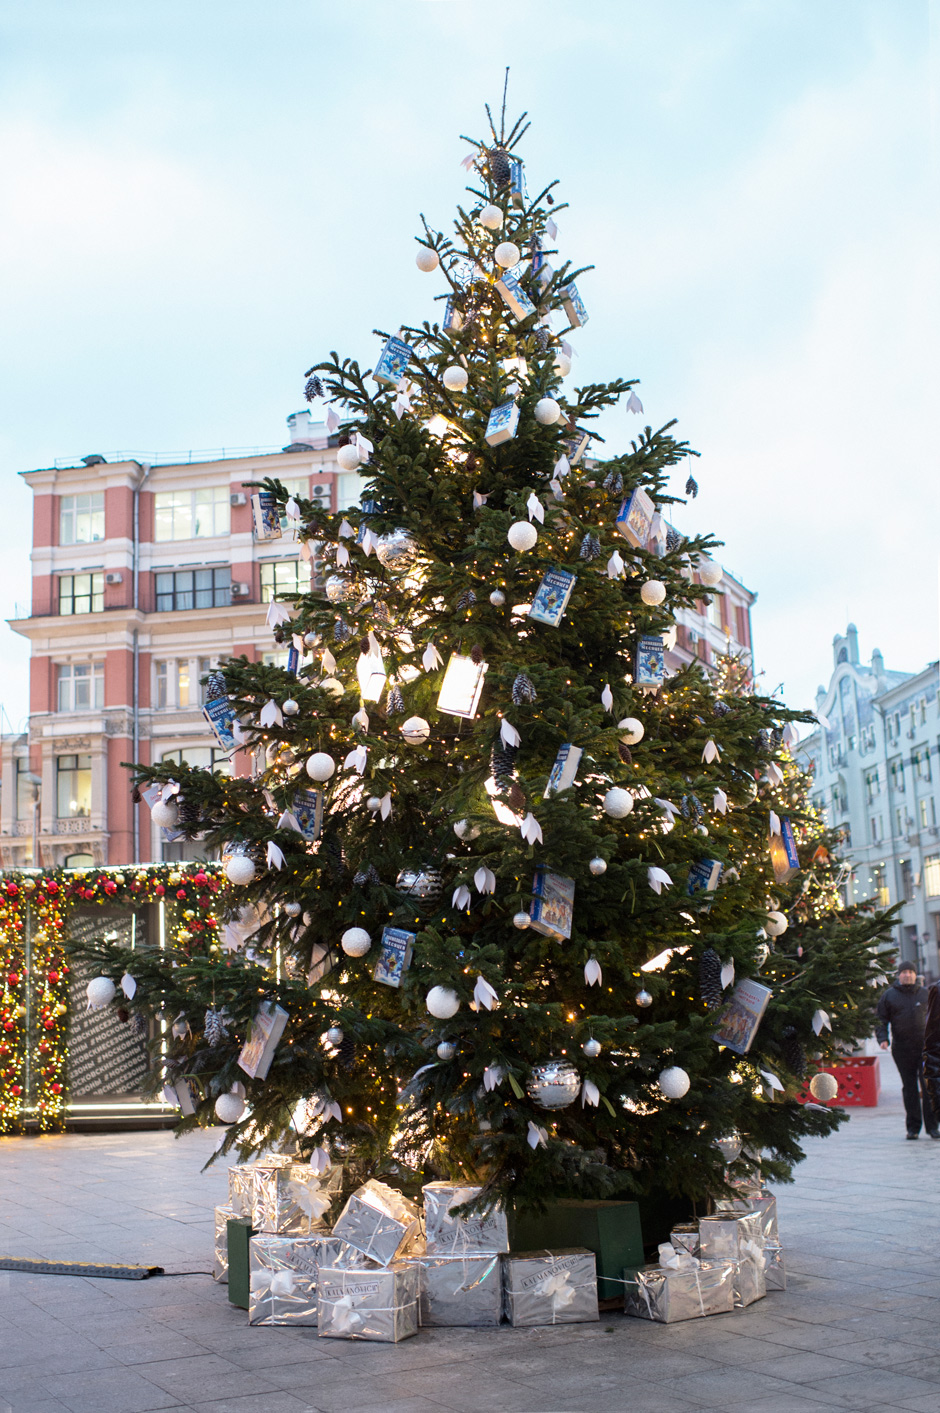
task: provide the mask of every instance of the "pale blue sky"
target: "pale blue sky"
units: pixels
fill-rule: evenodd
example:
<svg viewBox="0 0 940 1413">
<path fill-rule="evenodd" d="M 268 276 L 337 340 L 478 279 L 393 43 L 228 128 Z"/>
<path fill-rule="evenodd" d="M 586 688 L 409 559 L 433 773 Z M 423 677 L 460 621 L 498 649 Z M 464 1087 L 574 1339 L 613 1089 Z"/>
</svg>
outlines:
<svg viewBox="0 0 940 1413">
<path fill-rule="evenodd" d="M 4 617 L 24 595 L 29 496 L 15 474 L 74 454 L 283 444 L 286 414 L 302 405 L 303 369 L 330 348 L 369 360 L 373 329 L 426 318 L 438 283 L 413 267 L 418 211 L 442 225 L 462 195 L 460 132 L 482 133 L 483 101 L 498 102 L 504 64 L 512 64 L 510 108 L 528 108 L 533 126 L 523 149 L 532 183 L 560 177 L 562 250 L 597 269 L 581 282 L 592 320 L 578 336 L 577 379 L 639 375 L 647 421 L 679 417 L 679 432 L 701 451 L 699 500 L 677 517 L 682 529 L 711 529 L 727 542 L 722 560 L 760 594 L 754 617 L 758 663 L 793 705 L 810 705 L 817 681 L 828 680 L 831 636 L 855 618 L 865 654 L 879 644 L 889 666 L 915 669 L 937 654 L 937 247 L 935 149 L 938 9 L 927 0 L 635 0 L 404 0 L 360 3 L 131 0 L 34 1 L 0 8 L 0 460 L 7 512 L 0 522 L 0 592 Z M 0 698 L 15 723 L 26 713 L 26 643 L 4 630 Z M 624 446 L 639 420 L 618 412 L 603 427 L 611 446 Z"/>
</svg>

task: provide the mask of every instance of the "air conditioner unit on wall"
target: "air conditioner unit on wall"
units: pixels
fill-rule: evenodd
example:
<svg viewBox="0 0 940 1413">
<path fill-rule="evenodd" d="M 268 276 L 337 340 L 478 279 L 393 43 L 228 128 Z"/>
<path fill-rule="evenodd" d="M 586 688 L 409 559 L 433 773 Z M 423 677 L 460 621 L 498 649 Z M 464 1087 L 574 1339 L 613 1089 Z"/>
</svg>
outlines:
<svg viewBox="0 0 940 1413">
<path fill-rule="evenodd" d="M 233 507 L 238 507 L 246 505 L 247 501 L 247 496 L 243 493 L 232 493 L 230 496 L 230 505 Z"/>
<path fill-rule="evenodd" d="M 231 585 L 231 594 L 233 598 L 238 597 L 250 597 L 251 588 L 248 583 L 234 582 Z"/>
<path fill-rule="evenodd" d="M 120 585 L 123 581 L 122 574 L 119 572 L 108 572 L 105 576 L 105 580 L 108 585 Z"/>
</svg>

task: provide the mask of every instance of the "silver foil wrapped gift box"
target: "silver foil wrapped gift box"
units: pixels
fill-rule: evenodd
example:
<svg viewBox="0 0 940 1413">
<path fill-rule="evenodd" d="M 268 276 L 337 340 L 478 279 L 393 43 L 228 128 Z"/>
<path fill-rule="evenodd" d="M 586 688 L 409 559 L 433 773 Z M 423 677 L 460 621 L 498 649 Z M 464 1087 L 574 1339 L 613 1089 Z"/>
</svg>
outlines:
<svg viewBox="0 0 940 1413">
<path fill-rule="evenodd" d="M 787 1289 L 785 1262 L 783 1248 L 777 1243 L 766 1243 L 764 1249 L 764 1273 L 765 1285 L 767 1292 Z"/>
<path fill-rule="evenodd" d="M 405 1259 L 405 1264 L 415 1267 L 419 1273 L 419 1300 L 421 1326 L 455 1327 L 476 1327 L 500 1325 L 502 1313 L 502 1279 L 499 1253 L 457 1256 L 427 1255 Z"/>
<path fill-rule="evenodd" d="M 480 1187 L 436 1182 L 423 1186 L 425 1221 L 426 1247 L 428 1255 L 453 1256 L 509 1251 L 508 1225 L 505 1213 L 496 1210 L 480 1215 L 459 1216 L 454 1210 L 477 1198 L 481 1191 Z"/>
<path fill-rule="evenodd" d="M 374 1179 L 370 1179 L 351 1195 L 333 1229 L 333 1233 L 382 1266 L 388 1266 L 396 1257 L 416 1253 L 422 1233 L 421 1213 L 416 1204 L 399 1192 Z"/>
<path fill-rule="evenodd" d="M 305 1164 L 265 1160 L 254 1165 L 252 1175 L 251 1219 L 254 1230 L 262 1233 L 307 1235 L 327 1229 L 327 1219 L 334 1199 L 338 1196 L 342 1182 L 342 1167 L 334 1167 L 322 1176 Z"/>
<path fill-rule="evenodd" d="M 745 1198 L 718 1200 L 715 1205 L 717 1212 L 732 1211 L 736 1212 L 751 1211 L 760 1213 L 760 1237 L 763 1242 L 777 1242 L 779 1238 L 777 1219 L 776 1197 L 766 1189 L 761 1189 Z"/>
<path fill-rule="evenodd" d="M 585 1249 L 513 1253 L 503 1256 L 504 1292 L 504 1311 L 512 1326 L 534 1326 L 594 1321 L 599 1319 L 595 1254 Z"/>
<path fill-rule="evenodd" d="M 228 1283 L 228 1239 L 227 1224 L 228 1220 L 238 1215 L 230 1204 L 214 1208 L 214 1247 L 213 1278 L 220 1283 Z"/>
<path fill-rule="evenodd" d="M 766 1287 L 763 1250 L 757 1256 L 751 1255 L 741 1260 L 732 1262 L 734 1270 L 732 1283 L 733 1287 L 735 1308 L 745 1308 L 766 1295 Z"/>
<path fill-rule="evenodd" d="M 636 1272 L 625 1271 L 625 1314 L 658 1322 L 669 1323 L 734 1311 L 734 1263 L 729 1261 L 687 1264 L 679 1268 L 647 1267 Z"/>
<path fill-rule="evenodd" d="M 701 1218 L 699 1222 L 699 1237 L 700 1255 L 703 1260 L 739 1260 L 753 1253 L 752 1247 L 760 1248 L 762 1243 L 759 1213 L 748 1210 L 744 1212 L 724 1212 Z"/>
<path fill-rule="evenodd" d="M 670 1243 L 676 1251 L 684 1251 L 693 1256 L 699 1256 L 699 1233 L 698 1222 L 682 1224 L 675 1226 L 670 1233 Z"/>
<path fill-rule="evenodd" d="M 393 1263 L 385 1267 L 359 1271 L 320 1266 L 318 1292 L 318 1336 L 388 1342 L 398 1342 L 417 1333 L 419 1325 L 418 1305 L 419 1273 L 414 1265 Z"/>
<path fill-rule="evenodd" d="M 305 1236 L 265 1234 L 251 1237 L 249 1258 L 250 1272 L 249 1323 L 260 1325 L 317 1325 L 317 1285 L 320 1267 L 348 1269 L 377 1269 L 371 1261 L 339 1239 L 327 1234 Z"/>
</svg>

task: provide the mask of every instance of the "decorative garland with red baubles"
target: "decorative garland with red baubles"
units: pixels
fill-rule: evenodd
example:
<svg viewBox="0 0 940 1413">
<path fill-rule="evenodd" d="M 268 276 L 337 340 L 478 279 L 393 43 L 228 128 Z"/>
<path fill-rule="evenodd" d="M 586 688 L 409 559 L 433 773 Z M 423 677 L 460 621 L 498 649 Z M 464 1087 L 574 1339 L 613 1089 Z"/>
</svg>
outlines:
<svg viewBox="0 0 940 1413">
<path fill-rule="evenodd" d="M 219 864 L 187 863 L 73 870 L 17 871 L 0 874 L 0 1135 L 20 1132 L 31 1123 L 42 1132 L 61 1131 L 65 1126 L 68 1096 L 68 1054 L 67 1043 L 70 970 L 63 947 L 72 910 L 91 906 L 133 908 L 164 901 L 166 908 L 166 931 L 176 947 L 193 952 L 213 952 L 219 945 L 218 901 L 228 885 Z M 31 1094 L 27 1095 L 27 1077 L 32 1070 Z"/>
</svg>

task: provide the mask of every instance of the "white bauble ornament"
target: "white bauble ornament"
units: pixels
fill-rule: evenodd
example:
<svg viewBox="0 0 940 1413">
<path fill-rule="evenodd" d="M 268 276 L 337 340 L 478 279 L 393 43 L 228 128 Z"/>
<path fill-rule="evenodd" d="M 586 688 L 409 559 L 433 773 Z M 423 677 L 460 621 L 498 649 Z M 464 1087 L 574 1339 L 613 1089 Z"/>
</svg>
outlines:
<svg viewBox="0 0 940 1413">
<path fill-rule="evenodd" d="M 834 1076 L 826 1072 L 819 1072 L 812 1077 L 809 1086 L 810 1091 L 814 1098 L 824 1103 L 828 1103 L 838 1095 L 838 1083 Z"/>
<path fill-rule="evenodd" d="M 683 1097 L 688 1091 L 690 1087 L 690 1078 L 685 1070 L 677 1066 L 671 1066 L 660 1073 L 658 1077 L 658 1085 L 667 1099 L 678 1099 Z"/>
<path fill-rule="evenodd" d="M 108 1005 L 116 994 L 116 985 L 109 977 L 99 976 L 88 982 L 86 989 L 88 1008 L 92 1010 L 102 1009 Z"/>
<path fill-rule="evenodd" d="M 519 552 L 525 552 L 531 550 L 537 542 L 538 535 L 534 525 L 527 521 L 518 521 L 511 525 L 507 533 L 508 542 L 513 549 Z"/>
<path fill-rule="evenodd" d="M 652 995 L 643 988 L 637 994 L 635 998 L 636 1004 L 642 1008 L 647 1008 L 652 1005 L 653 999 Z"/>
<path fill-rule="evenodd" d="M 256 870 L 254 862 L 247 854 L 235 854 L 230 857 L 225 864 L 224 870 L 227 878 L 233 885 L 242 886 L 249 884 L 255 878 Z"/>
<path fill-rule="evenodd" d="M 450 1042 L 442 1041 L 436 1048 L 436 1053 L 439 1059 L 446 1062 L 454 1058 L 456 1051 L 456 1046 Z"/>
<path fill-rule="evenodd" d="M 456 1014 L 460 1006 L 460 1001 L 457 995 L 452 989 L 441 986 L 435 986 L 429 992 L 426 999 L 426 1007 L 431 1015 L 439 1019 L 449 1019 Z"/>
<path fill-rule="evenodd" d="M 503 591 L 496 589 L 489 594 L 489 601 L 493 607 L 503 607 L 506 601 L 506 596 Z"/>
<path fill-rule="evenodd" d="M 300 709 L 298 703 L 293 699 L 289 699 L 285 700 L 282 706 L 282 711 L 285 716 L 294 716 L 298 714 Z"/>
<path fill-rule="evenodd" d="M 534 410 L 535 419 L 541 425 L 551 425 L 557 422 L 561 416 L 561 408 L 557 401 L 550 397 L 543 397 L 536 404 Z"/>
<path fill-rule="evenodd" d="M 382 801 L 380 797 L 374 796 L 368 798 L 366 802 L 367 808 L 371 813 L 376 813 L 380 810 Z"/>
<path fill-rule="evenodd" d="M 333 758 L 325 752 L 316 752 L 306 761 L 306 772 L 311 780 L 319 782 L 325 782 L 334 774 L 336 767 Z"/>
<path fill-rule="evenodd" d="M 472 841 L 479 837 L 480 831 L 479 827 L 470 824 L 469 820 L 463 819 L 456 822 L 453 827 L 455 833 L 460 840 Z"/>
<path fill-rule="evenodd" d="M 328 692 L 335 697 L 340 698 L 345 694 L 345 686 L 340 680 L 334 677 L 328 677 L 323 679 L 317 684 L 322 689 Z"/>
<path fill-rule="evenodd" d="M 337 448 L 337 463 L 342 470 L 349 471 L 356 470 L 360 464 L 360 454 L 356 446 L 351 444 L 348 444 Z"/>
<path fill-rule="evenodd" d="M 482 208 L 478 217 L 479 223 L 486 229 L 492 231 L 499 230 L 502 226 L 504 218 L 503 212 L 499 207 L 492 204 L 488 204 Z"/>
<path fill-rule="evenodd" d="M 602 1050 L 601 1043 L 592 1037 L 583 1043 L 582 1050 L 587 1057 L 592 1059 L 598 1057 Z"/>
<path fill-rule="evenodd" d="M 430 734 L 430 725 L 426 720 L 418 716 L 414 716 L 407 719 L 400 727 L 400 733 L 407 744 L 415 746 L 423 744 L 428 738 Z"/>
<path fill-rule="evenodd" d="M 343 1042 L 344 1038 L 344 1032 L 340 1026 L 334 1025 L 329 1028 L 326 1033 L 326 1039 L 328 1043 L 335 1047 L 339 1047 Z"/>
<path fill-rule="evenodd" d="M 219 1095 L 215 1102 L 214 1108 L 216 1116 L 222 1123 L 231 1124 L 241 1119 L 245 1111 L 246 1106 L 244 1100 L 239 1094 L 230 1091 Z"/>
<path fill-rule="evenodd" d="M 635 745 L 641 741 L 645 733 L 645 728 L 642 722 L 635 718 L 629 717 L 618 722 L 618 729 L 624 732 L 620 740 L 627 746 Z"/>
<path fill-rule="evenodd" d="M 426 273 L 430 273 L 437 268 L 440 262 L 439 255 L 434 251 L 422 246 L 419 249 L 416 255 L 416 264 L 419 270 Z"/>
<path fill-rule="evenodd" d="M 151 817 L 153 823 L 163 828 L 173 829 L 177 827 L 179 819 L 177 803 L 175 799 L 171 799 L 166 802 L 158 801 L 152 806 Z"/>
<path fill-rule="evenodd" d="M 533 1066 L 527 1085 L 528 1094 L 535 1104 L 544 1109 L 551 1110 L 564 1108 L 571 1104 L 578 1095 L 581 1085 L 580 1078 L 574 1066 L 566 1059 L 553 1059 Z"/>
<path fill-rule="evenodd" d="M 788 928 L 788 919 L 782 912 L 776 911 L 771 911 L 764 923 L 764 929 L 770 937 L 774 937 L 781 936 Z"/>
<path fill-rule="evenodd" d="M 556 371 L 561 378 L 565 377 L 570 373 L 572 364 L 570 358 L 560 350 L 555 356 L 554 365 Z"/>
<path fill-rule="evenodd" d="M 521 256 L 520 248 L 511 241 L 501 242 L 495 249 L 494 254 L 495 261 L 501 268 L 509 269 L 519 263 Z"/>
<path fill-rule="evenodd" d="M 712 560 L 700 560 L 698 566 L 699 577 L 704 585 L 708 587 L 716 587 L 720 584 L 723 577 L 723 568 Z"/>
<path fill-rule="evenodd" d="M 599 856 L 590 860 L 589 865 L 589 871 L 594 876 L 602 876 L 606 871 L 608 866 L 606 860 Z"/>
<path fill-rule="evenodd" d="M 666 587 L 661 581 L 651 580 L 643 584 L 640 591 L 640 595 L 643 603 L 649 606 L 655 606 L 660 604 L 666 599 Z"/>
<path fill-rule="evenodd" d="M 605 795 L 603 805 L 605 811 L 611 818 L 624 818 L 632 812 L 634 805 L 634 800 L 632 794 L 622 787 L 612 787 Z"/>
<path fill-rule="evenodd" d="M 454 365 L 447 368 L 443 375 L 443 383 L 448 390 L 459 392 L 464 390 L 468 383 L 468 374 L 466 369 L 459 365 Z"/>
<path fill-rule="evenodd" d="M 352 957 L 361 957 L 370 951 L 371 943 L 370 934 L 364 929 L 359 927 L 353 927 L 346 930 L 342 935 L 341 941 L 342 951 Z"/>
<path fill-rule="evenodd" d="M 291 902 L 286 904 L 285 905 L 285 911 L 289 917 L 296 917 L 300 915 L 301 909 L 301 905 L 296 902 Z"/>
<path fill-rule="evenodd" d="M 531 923 L 531 916 L 529 912 L 522 910 L 514 914 L 513 919 L 513 925 L 520 930 L 524 930 L 530 927 Z"/>
</svg>

